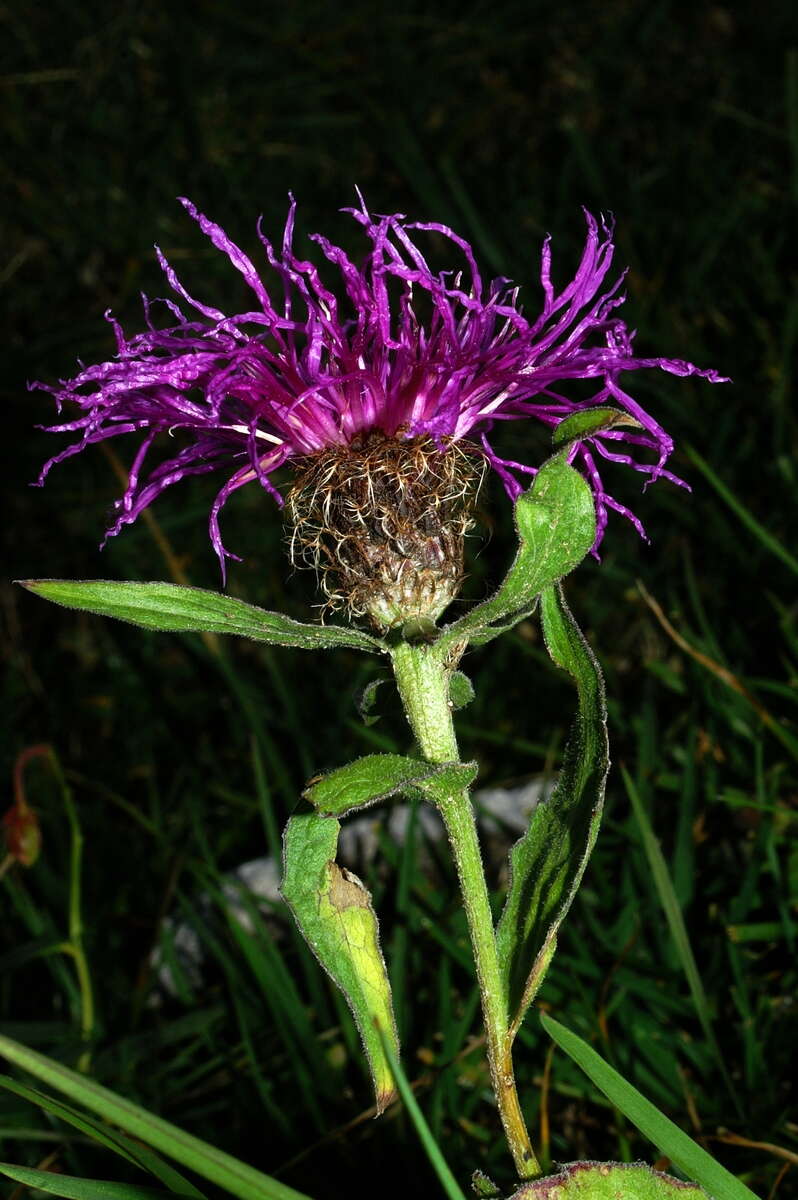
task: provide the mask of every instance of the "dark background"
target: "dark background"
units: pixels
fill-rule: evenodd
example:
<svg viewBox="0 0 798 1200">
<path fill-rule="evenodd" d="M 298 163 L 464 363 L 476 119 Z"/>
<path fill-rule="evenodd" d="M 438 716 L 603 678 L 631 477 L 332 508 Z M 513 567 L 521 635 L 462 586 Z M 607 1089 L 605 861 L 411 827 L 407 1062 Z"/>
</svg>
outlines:
<svg viewBox="0 0 798 1200">
<path fill-rule="evenodd" d="M 796 424 L 789 391 L 798 317 L 792 245 L 798 195 L 798 40 L 791 5 L 628 3 L 294 4 L 198 3 L 21 4 L 2 7 L 3 242 L 6 577 L 168 578 L 175 559 L 193 584 L 218 587 L 217 563 L 204 532 L 214 481 L 179 485 L 154 507 L 157 529 L 141 521 L 97 554 L 108 507 L 120 490 L 111 461 L 97 448 L 55 470 L 43 491 L 27 486 L 60 441 L 32 428 L 53 415 L 47 395 L 25 391 L 28 379 L 53 381 L 113 352 L 106 307 L 132 332 L 141 326 L 140 293 L 165 294 L 151 244 L 158 241 L 192 292 L 233 312 L 243 299 L 239 280 L 174 201 L 185 193 L 256 257 L 255 219 L 277 235 L 291 189 L 299 201 L 299 235 L 318 229 L 357 254 L 356 227 L 339 212 L 360 185 L 371 208 L 449 223 L 472 241 L 485 269 L 520 281 L 528 310 L 536 308 L 539 241 L 552 232 L 556 277 L 570 278 L 584 237 L 580 205 L 617 215 L 617 266 L 630 265 L 626 314 L 642 353 L 686 358 L 734 377 L 725 387 L 651 374 L 632 388 L 677 440 L 674 469 L 692 483 L 692 496 L 661 482 L 640 497 L 638 480 L 616 469 L 611 489 L 644 518 L 652 545 L 612 517 L 601 564 L 586 563 L 569 584 L 569 600 L 606 669 L 614 757 L 632 771 L 670 865 L 732 1087 L 726 1087 L 674 948 L 618 770 L 611 775 L 606 825 L 542 1000 L 686 1128 L 706 1145 L 764 1196 L 798 1195 L 779 1152 L 729 1144 L 727 1133 L 797 1151 L 789 1047 L 795 1045 L 795 720 L 797 640 L 794 571 L 745 516 L 794 553 Z M 196 917 L 196 896 L 234 865 L 265 852 L 263 812 L 282 824 L 307 776 L 375 743 L 407 748 L 400 716 L 390 707 L 366 735 L 352 699 L 374 672 L 366 660 L 231 645 L 222 664 L 199 638 L 158 637 L 52 608 L 6 582 L 0 586 L 5 657 L 3 745 L 6 779 L 26 745 L 51 743 L 73 788 L 85 840 L 84 920 L 97 1004 L 94 1067 L 104 1082 L 317 1197 L 368 1194 L 392 1157 L 437 1194 L 412 1130 L 398 1114 L 348 1127 L 369 1100 L 343 1012 L 290 945 L 277 941 L 308 1010 L 311 1035 L 286 1032 L 276 973 L 247 974 L 218 902 L 206 948 L 211 965 L 203 983 L 152 1009 L 148 957 L 165 911 Z M 457 941 L 463 931 L 450 875 L 403 911 L 390 864 L 371 880 L 400 993 L 406 1063 L 444 1151 L 463 1181 L 476 1165 L 508 1178 L 479 1052 L 452 1062 L 465 1036 L 479 1031 L 469 973 L 427 932 L 430 921 Z M 8 1033 L 73 1063 L 77 1004 L 67 968 L 41 949 L 66 921 L 66 825 L 58 791 L 41 763 L 29 769 L 28 799 L 39 809 L 45 848 L 37 866 L 5 876 L 0 938 L 0 1020 Z M 480 757 L 484 784 L 515 783 L 555 766 L 574 704 L 530 624 L 467 661 L 478 699 L 462 716 L 463 752 Z M 314 597 L 308 579 L 288 576 L 279 514 L 256 486 L 236 494 L 223 517 L 226 543 L 246 560 L 230 569 L 230 592 L 303 617 Z M 554 1055 L 548 1104 L 552 1157 L 655 1157 L 651 1147 L 600 1101 L 574 1066 Z M 509 508 L 495 486 L 486 493 L 468 588 L 481 596 L 511 553 Z M 536 1129 L 546 1043 L 533 1014 L 517 1054 L 524 1107 Z M 107 1177 L 120 1167 L 66 1140 L 62 1169 Z M 635 584 L 640 578 L 699 659 L 665 632 Z M 40 1118 L 13 1098 L 2 1101 L 5 1129 L 35 1127 Z M 2 1156 L 35 1164 L 43 1155 L 35 1140 L 9 1140 Z M 533 455 L 546 445 L 518 424 L 509 433 Z M 743 517 L 718 492 L 716 476 L 745 507 Z M 253 784 L 253 752 L 266 773 L 259 794 Z"/>
</svg>

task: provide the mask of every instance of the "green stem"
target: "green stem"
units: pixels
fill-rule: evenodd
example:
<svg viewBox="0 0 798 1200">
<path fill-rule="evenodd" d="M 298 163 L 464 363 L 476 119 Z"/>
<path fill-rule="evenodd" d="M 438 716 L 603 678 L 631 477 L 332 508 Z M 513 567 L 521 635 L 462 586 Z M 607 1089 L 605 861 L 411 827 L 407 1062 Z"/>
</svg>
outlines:
<svg viewBox="0 0 798 1200">
<path fill-rule="evenodd" d="M 82 1072 L 88 1072 L 92 1058 L 89 1046 L 93 1037 L 95 1020 L 92 981 L 84 945 L 82 915 L 82 876 L 83 836 L 71 791 L 64 778 L 59 764 L 52 754 L 53 765 L 59 781 L 70 828 L 71 842 L 68 927 L 69 940 L 62 948 L 74 961 L 80 995 L 81 1017 L 81 1039 L 86 1047 L 78 1060 L 78 1069 Z"/>
<path fill-rule="evenodd" d="M 519 1103 L 513 1071 L 505 992 L 500 973 L 493 922 L 474 817 L 468 790 L 449 795 L 438 805 L 448 836 L 457 869 L 472 945 L 481 998 L 491 1079 L 507 1140 L 520 1178 L 526 1179 L 541 1174 L 541 1169 L 531 1144 Z M 393 670 L 406 714 L 422 754 L 432 763 L 459 761 L 449 698 L 451 668 L 432 647 L 402 642 L 392 650 Z"/>
</svg>

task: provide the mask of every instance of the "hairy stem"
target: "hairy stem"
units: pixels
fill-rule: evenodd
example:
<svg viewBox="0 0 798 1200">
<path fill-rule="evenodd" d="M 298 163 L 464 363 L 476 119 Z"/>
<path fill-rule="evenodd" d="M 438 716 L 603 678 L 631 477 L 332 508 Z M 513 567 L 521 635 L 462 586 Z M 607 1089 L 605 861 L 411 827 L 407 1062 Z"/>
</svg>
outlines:
<svg viewBox="0 0 798 1200">
<path fill-rule="evenodd" d="M 474 817 L 468 790 L 448 795 L 438 806 L 445 825 L 457 869 L 472 945 L 481 998 L 491 1079 L 506 1137 L 520 1178 L 526 1179 L 541 1174 L 541 1169 L 531 1144 L 519 1103 L 513 1070 L 505 993 L 500 974 L 492 916 Z M 450 667 L 432 647 L 403 641 L 392 650 L 392 661 L 397 684 L 407 717 L 422 753 L 432 763 L 458 761 L 459 754 L 454 731 L 449 696 Z"/>
</svg>

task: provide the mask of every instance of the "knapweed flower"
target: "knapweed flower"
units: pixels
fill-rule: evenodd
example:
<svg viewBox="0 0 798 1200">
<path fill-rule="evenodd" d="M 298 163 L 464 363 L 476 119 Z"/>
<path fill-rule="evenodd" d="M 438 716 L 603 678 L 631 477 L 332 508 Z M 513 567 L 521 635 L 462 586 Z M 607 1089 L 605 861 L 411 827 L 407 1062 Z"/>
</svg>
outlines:
<svg viewBox="0 0 798 1200">
<path fill-rule="evenodd" d="M 271 277 L 268 286 L 248 256 L 216 225 L 183 198 L 184 207 L 245 280 L 253 296 L 251 309 L 231 316 L 189 294 L 159 249 L 158 258 L 177 300 L 144 301 L 146 330 L 128 338 L 110 313 L 118 354 L 49 389 L 59 403 L 77 404 L 80 415 L 50 430 L 77 433 L 80 438 L 44 465 L 40 483 L 53 465 L 100 441 L 129 433 L 139 439 L 126 487 L 106 536 L 115 535 L 168 487 L 186 477 L 222 470 L 227 476 L 210 509 L 210 538 L 224 570 L 225 558 L 218 513 L 233 491 L 254 481 L 282 504 L 274 476 L 286 463 L 295 470 L 288 505 L 295 553 L 333 571 L 325 577 L 328 593 L 384 624 L 392 624 L 396 587 L 402 609 L 416 596 L 419 608 L 437 615 L 456 592 L 475 481 L 485 464 L 496 472 L 513 499 L 537 469 L 530 463 L 501 457 L 489 438 L 499 422 L 531 418 L 551 428 L 583 409 L 611 405 L 626 419 L 572 444 L 569 455 L 591 484 L 596 502 L 598 547 L 611 508 L 626 516 L 644 536 L 639 519 L 606 491 L 599 463 L 627 464 L 651 481 L 661 477 L 683 484 L 664 467 L 674 445 L 667 433 L 621 386 L 625 372 L 649 368 L 721 382 L 719 374 L 677 359 L 637 357 L 629 330 L 618 314 L 624 275 L 606 284 L 614 252 L 612 224 L 585 213 L 588 235 L 575 277 L 559 291 L 552 282 L 550 241 L 544 240 L 541 259 L 542 310 L 528 318 L 515 285 L 502 277 L 483 284 L 471 245 L 445 225 L 370 214 L 364 203 L 347 211 L 361 225 L 369 245 L 361 266 L 319 233 L 311 237 L 341 279 L 337 290 L 330 290 L 314 263 L 298 257 L 293 248 L 295 205 L 292 198 L 280 250 L 257 227 Z M 452 270 L 432 270 L 420 243 L 436 239 L 455 253 Z M 571 399 L 559 390 L 571 380 L 596 381 L 589 398 Z"/>
</svg>

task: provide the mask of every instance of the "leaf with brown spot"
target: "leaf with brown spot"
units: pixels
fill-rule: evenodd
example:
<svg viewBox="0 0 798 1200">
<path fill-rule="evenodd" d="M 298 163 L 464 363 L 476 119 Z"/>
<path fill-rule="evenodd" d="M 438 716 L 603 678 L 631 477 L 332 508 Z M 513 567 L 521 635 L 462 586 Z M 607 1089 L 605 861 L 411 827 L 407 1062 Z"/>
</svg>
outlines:
<svg viewBox="0 0 798 1200">
<path fill-rule="evenodd" d="M 380 946 L 378 924 L 368 891 L 356 875 L 334 862 L 340 826 L 336 818 L 310 813 L 290 818 L 284 834 L 284 875 L 281 890 L 301 932 L 320 964 L 344 994 L 359 1030 L 374 1082 L 378 1112 L 382 1112 L 395 1094 L 393 1075 L 377 1030 L 379 1025 L 397 1057 L 399 1049 L 390 985 Z"/>
</svg>

